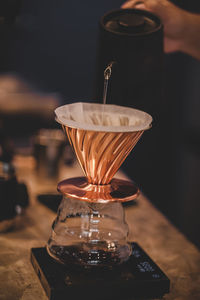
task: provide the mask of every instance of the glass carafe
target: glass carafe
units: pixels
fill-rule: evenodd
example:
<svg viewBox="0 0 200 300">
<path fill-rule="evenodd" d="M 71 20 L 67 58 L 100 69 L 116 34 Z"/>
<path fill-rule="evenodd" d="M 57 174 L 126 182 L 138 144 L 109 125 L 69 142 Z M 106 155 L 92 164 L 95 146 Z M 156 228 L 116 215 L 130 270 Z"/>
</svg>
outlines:
<svg viewBox="0 0 200 300">
<path fill-rule="evenodd" d="M 128 231 L 128 227 L 125 221 L 123 205 L 119 202 L 97 203 L 92 203 L 63 197 L 63 199 L 58 210 L 57 218 L 55 220 L 52 227 L 52 234 L 48 242 L 47 247 L 48 253 L 59 262 L 66 264 L 76 264 L 84 266 L 104 266 L 108 267 L 125 262 L 129 257 L 131 253 L 131 249 L 130 245 L 127 241 Z"/>
</svg>

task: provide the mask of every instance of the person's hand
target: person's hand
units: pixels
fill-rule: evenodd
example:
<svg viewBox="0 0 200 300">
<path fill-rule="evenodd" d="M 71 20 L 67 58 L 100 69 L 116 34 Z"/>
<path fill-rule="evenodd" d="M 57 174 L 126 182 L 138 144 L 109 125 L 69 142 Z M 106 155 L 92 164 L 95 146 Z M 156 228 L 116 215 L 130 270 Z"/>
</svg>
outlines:
<svg viewBox="0 0 200 300">
<path fill-rule="evenodd" d="M 166 53 L 171 52 L 178 51 L 182 51 L 200 59 L 200 15 L 190 13 L 176 6 L 167 0 L 132 0 L 125 2 L 122 6 L 122 8 L 134 8 L 147 10 L 155 14 L 161 19 L 164 26 L 164 49 Z"/>
<path fill-rule="evenodd" d="M 122 8 L 131 8 L 144 9 L 154 13 L 161 19 L 164 25 L 164 34 L 165 32 L 164 40 L 164 44 L 165 52 L 170 52 L 180 50 L 183 34 L 184 36 L 184 16 L 185 12 L 166 0 L 147 0 L 141 1 L 135 0 L 131 0 L 123 4 Z"/>
</svg>

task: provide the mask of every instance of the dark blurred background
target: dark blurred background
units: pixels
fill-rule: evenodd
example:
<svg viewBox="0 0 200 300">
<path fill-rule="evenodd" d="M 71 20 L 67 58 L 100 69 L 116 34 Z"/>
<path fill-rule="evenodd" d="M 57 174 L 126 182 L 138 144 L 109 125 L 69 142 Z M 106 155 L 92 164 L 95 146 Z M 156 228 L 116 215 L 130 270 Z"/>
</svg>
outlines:
<svg viewBox="0 0 200 300">
<path fill-rule="evenodd" d="M 101 16 L 107 11 L 118 8 L 125 1 L 113 0 L 90 1 L 42 0 L 0 0 L 0 71 L 1 79 L 5 77 L 14 76 L 35 92 L 44 95 L 56 95 L 56 103 L 68 103 L 79 100 L 84 101 L 92 100 L 93 95 L 93 88 L 95 80 L 98 31 L 98 22 Z M 142 151 L 146 156 L 148 149 L 142 148 L 142 143 L 134 151 L 133 159 L 130 167 L 125 166 L 125 170 L 141 187 L 143 191 L 156 206 L 191 240 L 200 247 L 199 231 L 200 227 L 200 220 L 199 216 L 200 208 L 200 119 L 199 115 L 200 109 L 200 62 L 184 54 L 176 53 L 165 56 L 163 92 L 165 113 L 168 122 L 163 133 L 165 137 L 165 148 L 163 152 L 162 172 L 149 179 L 149 184 L 143 185 L 143 178 L 145 174 L 134 168 L 134 160 L 137 160 L 137 152 Z M 172 1 L 182 7 L 193 12 L 200 12 L 198 0 L 182 1 Z M 0 93 L 0 115 L 3 109 L 1 98 L 3 93 Z M 16 134 L 23 133 L 19 126 Z M 155 176 L 158 180 L 152 180 Z M 50 101 L 48 96 L 46 102 Z M 12 135 L 12 130 L 8 134 Z M 45 125 L 41 122 L 41 126 Z"/>
</svg>

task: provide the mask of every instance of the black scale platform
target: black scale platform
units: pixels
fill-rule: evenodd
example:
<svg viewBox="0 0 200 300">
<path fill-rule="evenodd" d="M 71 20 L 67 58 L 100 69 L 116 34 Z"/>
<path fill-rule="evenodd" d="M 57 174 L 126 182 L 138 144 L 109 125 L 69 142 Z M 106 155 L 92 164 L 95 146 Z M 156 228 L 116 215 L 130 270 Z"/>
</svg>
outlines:
<svg viewBox="0 0 200 300">
<path fill-rule="evenodd" d="M 74 268 L 70 265 L 67 267 L 54 261 L 48 254 L 45 248 L 31 248 L 31 261 L 34 268 L 49 299 L 54 300 L 81 299 L 98 299 L 105 300 L 118 299 L 125 300 L 123 299 L 146 298 L 161 298 L 165 293 L 169 293 L 170 281 L 161 270 L 141 248 L 137 243 L 132 243 L 132 254 L 128 261 L 122 265 L 111 270 L 99 269 L 80 269 Z"/>
</svg>

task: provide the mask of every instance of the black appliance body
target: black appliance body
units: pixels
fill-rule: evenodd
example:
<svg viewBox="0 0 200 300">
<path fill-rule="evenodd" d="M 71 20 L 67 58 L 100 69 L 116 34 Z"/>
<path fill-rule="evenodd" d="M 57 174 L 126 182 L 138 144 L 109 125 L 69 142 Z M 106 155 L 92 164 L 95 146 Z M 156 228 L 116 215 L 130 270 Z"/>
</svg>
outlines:
<svg viewBox="0 0 200 300">
<path fill-rule="evenodd" d="M 99 25 L 99 33 L 96 78 L 94 97 L 98 102 L 102 102 L 103 87 L 104 81 L 104 71 L 109 63 L 114 62 L 112 69 L 112 74 L 109 81 L 107 97 L 107 103 L 133 107 L 144 111 L 152 115 L 154 121 L 153 127 L 145 136 L 134 149 L 134 160 L 131 154 L 124 164 L 126 173 L 139 184 L 147 195 L 151 198 L 158 197 L 156 183 L 160 176 L 160 166 L 162 159 L 162 141 L 162 110 L 162 88 L 163 66 L 163 25 L 158 17 L 146 11 L 133 9 L 126 9 L 124 10 L 117 10 L 106 13 L 101 19 Z"/>
</svg>

